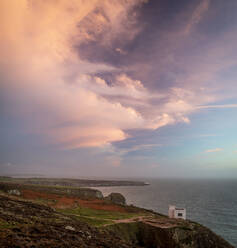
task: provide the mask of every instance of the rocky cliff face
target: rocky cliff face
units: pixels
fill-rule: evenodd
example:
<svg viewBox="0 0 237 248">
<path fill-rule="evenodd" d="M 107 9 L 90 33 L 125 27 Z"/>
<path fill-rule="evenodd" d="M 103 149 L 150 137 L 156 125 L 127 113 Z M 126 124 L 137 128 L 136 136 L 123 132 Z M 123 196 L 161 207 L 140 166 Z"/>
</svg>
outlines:
<svg viewBox="0 0 237 248">
<path fill-rule="evenodd" d="M 105 196 L 105 200 L 110 201 L 113 203 L 120 205 L 126 205 L 126 200 L 124 196 L 122 194 L 118 193 L 113 193 L 109 194 L 106 198 Z"/>
<path fill-rule="evenodd" d="M 139 208 L 125 205 L 125 198 L 120 194 L 113 193 L 108 197 L 108 201 L 101 199 L 102 195 L 100 191 L 96 190 L 82 188 L 56 187 L 21 185 L 10 183 L 0 183 L 0 247 L 87 247 L 109 247 L 107 248 L 126 247 L 169 248 L 234 248 L 230 244 L 207 228 L 197 223 L 192 222 L 179 219 L 170 219 L 163 215 Z M 67 202 L 76 200 L 77 204 L 68 205 L 70 211 L 63 214 L 55 207 L 49 207 L 52 202 L 58 201 L 62 198 Z M 107 222 L 99 229 L 87 224 L 97 220 L 102 214 Z M 29 198 L 23 199 L 24 193 L 24 192 L 30 189 L 38 198 Z M 83 215 L 83 208 L 82 201 L 86 207 L 84 210 L 87 215 Z M 78 208 L 78 204 L 80 204 L 79 212 L 75 212 L 75 216 L 73 211 Z M 85 216 L 89 216 L 90 222 L 85 222 Z M 94 208 L 90 209 L 92 202 Z M 102 211 L 105 207 L 108 211 Z M 49 198 L 54 194 L 54 198 Z M 110 218 L 109 225 L 107 219 Z M 37 199 L 37 202 L 32 199 Z"/>
<path fill-rule="evenodd" d="M 112 230 L 123 239 L 131 243 L 131 244 L 149 248 L 234 248 L 233 246 L 207 228 L 196 223 L 190 222 L 183 222 L 183 224 L 175 226 L 167 227 L 162 226 L 155 223 L 150 223 L 146 221 L 142 221 L 138 222 L 128 223 L 123 223 L 107 227 Z"/>
</svg>

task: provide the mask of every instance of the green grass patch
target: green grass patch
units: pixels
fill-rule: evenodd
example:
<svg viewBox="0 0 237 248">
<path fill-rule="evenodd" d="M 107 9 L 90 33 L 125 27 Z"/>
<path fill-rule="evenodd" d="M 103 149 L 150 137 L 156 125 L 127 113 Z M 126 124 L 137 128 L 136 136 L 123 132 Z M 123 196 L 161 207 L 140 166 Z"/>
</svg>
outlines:
<svg viewBox="0 0 237 248">
<path fill-rule="evenodd" d="M 58 211 L 62 212 L 63 213 L 72 215 L 85 222 L 91 225 L 99 227 L 97 226 L 102 226 L 108 224 L 113 224 L 114 222 L 113 223 L 114 220 L 127 219 L 140 216 L 142 214 L 134 213 L 127 213 L 111 211 L 99 210 L 89 208 L 79 207 L 78 208 L 70 209 L 59 209 Z"/>
<path fill-rule="evenodd" d="M 12 178 L 8 177 L 0 177 L 0 182 L 5 182 L 12 181 Z"/>
<path fill-rule="evenodd" d="M 97 227 L 103 226 L 106 225 L 113 224 L 113 222 L 109 220 L 100 219 L 94 218 L 90 218 L 82 216 L 77 216 L 77 218 L 83 222 L 85 222 L 90 225 Z"/>
<path fill-rule="evenodd" d="M 35 200 L 35 202 L 40 204 L 44 204 L 48 205 L 49 204 L 55 204 L 59 201 L 58 200 L 52 199 L 38 198 Z"/>
<path fill-rule="evenodd" d="M 8 229 L 16 227 L 16 225 L 9 223 L 1 219 L 0 220 L 0 229 Z"/>
<path fill-rule="evenodd" d="M 134 213 L 127 213 L 111 211 L 102 210 L 90 209 L 92 208 L 77 207 L 79 208 L 69 209 L 64 209 L 59 211 L 63 211 L 65 213 L 82 216 L 83 217 L 93 218 L 109 220 L 113 220 L 126 219 L 136 217 L 141 215 L 142 214 Z"/>
</svg>

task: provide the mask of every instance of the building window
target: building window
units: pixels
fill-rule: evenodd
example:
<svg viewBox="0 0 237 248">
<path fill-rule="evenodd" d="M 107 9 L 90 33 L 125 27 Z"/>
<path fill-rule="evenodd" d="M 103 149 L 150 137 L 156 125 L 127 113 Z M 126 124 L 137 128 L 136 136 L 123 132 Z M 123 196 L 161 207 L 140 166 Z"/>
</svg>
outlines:
<svg viewBox="0 0 237 248">
<path fill-rule="evenodd" d="M 182 217 L 184 215 L 182 213 L 178 213 L 178 217 Z"/>
</svg>

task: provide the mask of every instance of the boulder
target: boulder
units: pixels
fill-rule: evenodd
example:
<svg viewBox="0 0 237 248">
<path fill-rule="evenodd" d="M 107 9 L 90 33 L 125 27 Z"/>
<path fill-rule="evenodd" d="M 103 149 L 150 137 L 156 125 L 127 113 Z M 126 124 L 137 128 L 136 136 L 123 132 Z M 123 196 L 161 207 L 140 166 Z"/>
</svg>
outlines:
<svg viewBox="0 0 237 248">
<path fill-rule="evenodd" d="M 10 189 L 12 190 L 8 190 L 8 194 L 13 195 L 20 196 L 21 194 L 21 192 L 17 189 Z"/>
<path fill-rule="evenodd" d="M 65 228 L 66 230 L 75 231 L 75 230 L 76 229 L 71 226 L 66 226 Z"/>
<path fill-rule="evenodd" d="M 105 199 L 112 202 L 113 203 L 121 205 L 126 205 L 126 200 L 124 196 L 120 193 L 113 193 L 109 194 L 106 198 L 105 196 Z"/>
</svg>

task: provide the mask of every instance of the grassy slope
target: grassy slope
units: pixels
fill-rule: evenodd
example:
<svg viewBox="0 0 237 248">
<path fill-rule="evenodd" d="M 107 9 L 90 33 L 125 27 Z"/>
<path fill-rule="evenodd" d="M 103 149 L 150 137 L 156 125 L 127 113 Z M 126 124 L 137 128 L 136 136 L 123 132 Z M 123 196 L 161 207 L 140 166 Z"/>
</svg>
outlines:
<svg viewBox="0 0 237 248">
<path fill-rule="evenodd" d="M 33 185 L 23 185 L 15 184 L 14 179 L 10 179 L 13 181 L 10 184 L 7 178 L 7 182 L 3 184 L 5 193 L 7 192 L 8 188 L 11 189 L 17 188 L 21 191 L 26 189 L 35 192 L 35 197 L 31 199 L 27 198 L 28 200 L 32 200 L 36 203 L 42 204 L 54 207 L 56 211 L 72 216 L 93 226 L 99 227 L 105 225 L 114 224 L 115 220 L 127 219 L 136 217 L 147 214 L 147 212 L 136 207 L 128 206 L 119 206 L 120 211 L 111 210 L 96 209 L 97 206 L 87 207 L 80 205 L 79 201 L 76 200 L 80 198 L 75 198 L 75 204 L 72 206 L 67 205 L 63 206 L 58 206 L 57 204 L 59 200 L 63 197 L 70 198 L 70 194 L 64 193 L 69 189 L 76 189 L 80 190 L 80 188 L 59 186 Z M 112 206 L 119 207 L 117 205 L 103 201 L 105 206 L 108 204 Z M 41 195 L 37 196 L 37 192 L 45 192 Z M 52 199 L 53 195 L 59 198 L 56 199 Z M 92 199 L 89 197 L 88 202 L 90 203 Z M 6 179 L 2 178 L 2 183 Z M 85 187 L 81 190 L 87 190 Z M 89 192 L 92 189 L 88 189 Z M 58 189 L 60 191 L 54 191 Z M 85 201 L 85 198 L 82 199 Z M 22 198 L 22 196 L 19 197 Z"/>
<path fill-rule="evenodd" d="M 100 247 L 129 248 L 132 246 L 131 245 L 110 232 L 99 230 L 90 226 L 85 223 L 80 221 L 72 216 L 59 213 L 51 208 L 41 204 L 37 204 L 28 200 L 21 199 L 18 197 L 8 195 L 4 193 L 0 193 L 0 247 L 3 248 L 16 247 L 20 248 L 33 247 L 40 247 L 63 248 L 74 247 L 89 248 L 87 247 L 96 248 Z"/>
<path fill-rule="evenodd" d="M 112 224 L 114 220 L 127 219 L 140 216 L 143 213 L 132 213 L 122 212 L 110 211 L 100 210 L 82 207 L 77 207 L 79 208 L 68 209 L 64 209 L 58 210 L 61 212 L 72 215 L 76 216 L 79 219 L 95 226 L 101 226 L 105 225 Z"/>
<path fill-rule="evenodd" d="M 217 248 L 230 247 L 234 248 L 229 245 L 222 239 L 213 234 L 211 231 L 195 223 L 173 220 L 161 215 L 153 215 L 155 214 L 139 208 L 128 206 L 120 206 L 120 211 L 115 209 L 115 205 L 110 204 L 111 210 L 96 209 L 101 207 L 108 206 L 106 201 L 101 206 L 101 200 L 95 201 L 91 208 L 80 205 L 79 198 L 74 196 L 75 202 L 69 206 L 68 205 L 57 207 L 57 200 L 54 201 L 49 197 L 56 194 L 51 191 L 51 186 L 46 191 L 52 194 L 41 194 L 39 198 L 34 198 L 34 201 L 29 199 L 23 202 L 22 197 L 11 196 L 12 198 L 7 199 L 8 196 L 6 188 L 2 196 L 3 200 L 0 207 L 0 235 L 3 240 L 7 239 L 7 235 L 12 232 L 20 232 L 20 237 L 24 237 L 28 240 L 37 239 L 43 235 L 47 235 L 51 230 L 51 226 L 55 226 L 52 232 L 45 242 L 49 239 L 55 239 L 55 233 L 60 237 L 66 232 L 64 227 L 68 225 L 80 225 L 79 230 L 84 227 L 80 222 L 89 223 L 88 230 L 84 233 L 87 233 L 91 226 L 102 227 L 106 225 L 104 228 L 100 228 L 100 232 L 96 234 L 95 239 L 103 232 L 110 231 L 126 242 L 133 242 L 140 245 L 140 241 L 148 247 L 154 247 L 150 245 L 151 241 L 156 245 L 157 241 L 164 245 L 158 247 L 177 247 L 173 244 L 182 242 L 184 245 L 188 242 L 204 243 L 200 247 L 211 247 L 210 244 L 215 244 Z M 161 228 L 139 222 L 131 223 L 122 223 L 113 225 L 116 220 L 127 219 L 142 216 L 150 214 L 155 222 L 156 218 L 158 222 L 175 222 L 176 227 L 168 228 Z M 36 231 L 39 237 L 31 236 L 28 237 L 23 235 L 35 232 L 35 225 L 44 225 L 44 227 L 39 227 Z M 68 194 L 65 195 L 59 194 L 59 198 L 64 198 L 66 204 L 67 200 L 72 200 Z M 31 188 L 32 192 L 37 192 L 38 189 L 43 188 L 38 185 Z M 80 236 L 75 236 L 72 240 L 69 234 L 68 239 L 69 243 Z M 42 229 L 48 228 L 50 229 L 41 235 Z M 171 246 L 166 245 L 167 241 L 173 242 Z M 53 206 L 55 210 L 45 206 L 47 205 Z M 93 203 L 93 199 L 88 199 L 88 202 Z M 42 203 L 36 206 L 34 202 Z M 192 247 L 194 246 L 179 246 L 182 247 Z M 65 247 L 71 247 L 67 243 Z M 85 238 L 85 243 L 89 239 Z M 176 237 L 179 241 L 174 241 Z M 3 246 L 7 248 L 12 246 Z M 113 246 L 104 246 L 108 248 Z M 80 246 L 83 247 L 91 247 L 89 246 Z M 105 239 L 102 236 L 102 241 Z M 111 239 L 114 238 L 112 234 Z M 28 185 L 27 188 L 31 187 Z"/>
</svg>

